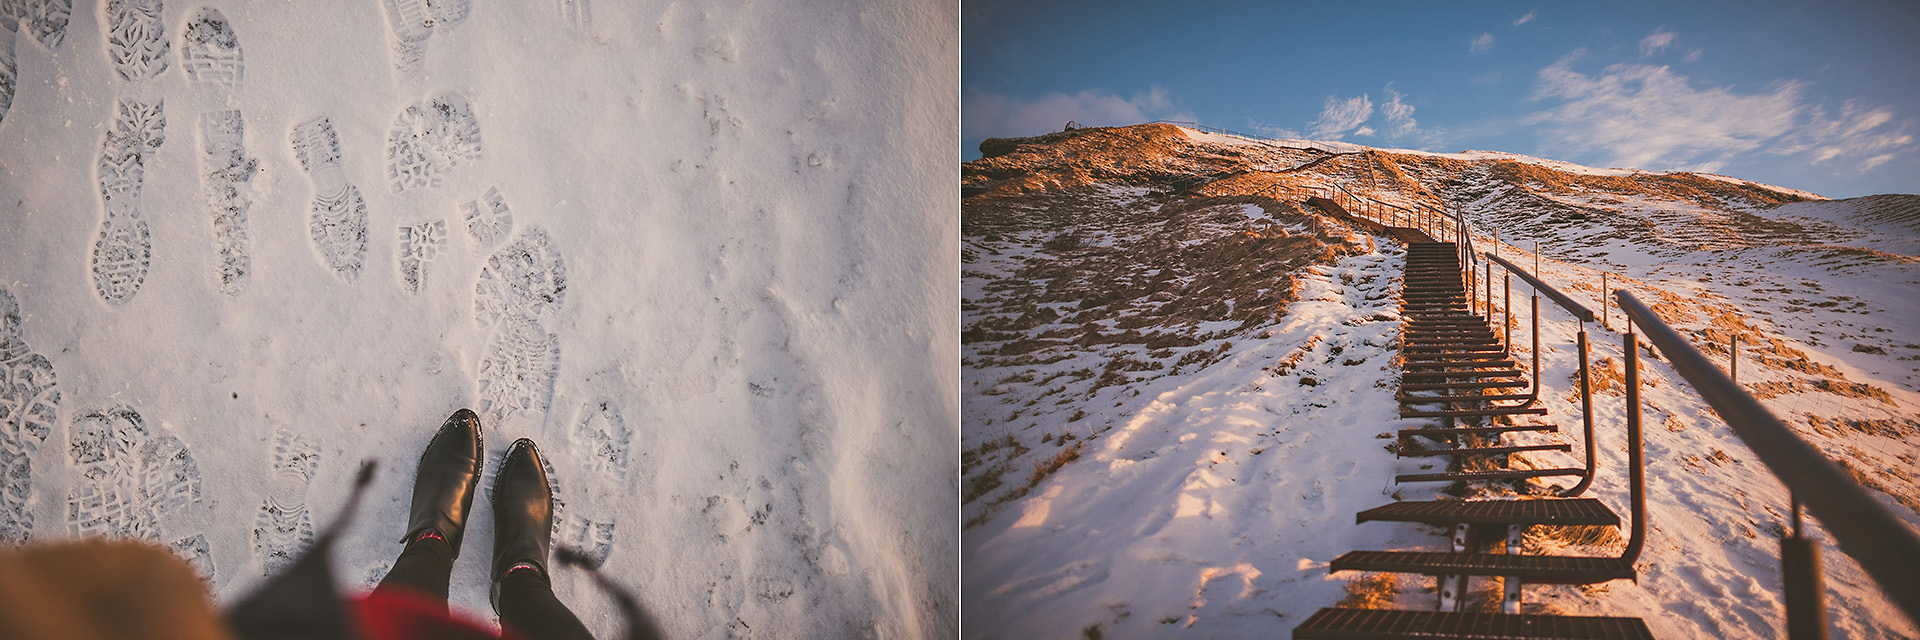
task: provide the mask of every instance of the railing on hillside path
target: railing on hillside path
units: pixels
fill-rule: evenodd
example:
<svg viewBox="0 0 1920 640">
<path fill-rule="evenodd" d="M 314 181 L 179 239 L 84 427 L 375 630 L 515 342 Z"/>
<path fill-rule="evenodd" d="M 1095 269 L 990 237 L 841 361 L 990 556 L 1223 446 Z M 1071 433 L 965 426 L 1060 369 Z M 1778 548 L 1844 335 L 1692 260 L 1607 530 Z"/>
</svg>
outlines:
<svg viewBox="0 0 1920 640">
<path fill-rule="evenodd" d="M 1417 229 L 1439 242 L 1457 242 L 1463 236 L 1464 222 L 1454 215 L 1429 205 L 1418 205 L 1416 210 L 1355 194 L 1339 183 L 1332 183 L 1327 187 L 1321 188 L 1321 196 L 1333 201 L 1354 215 L 1388 227 L 1401 227 Z"/>
<path fill-rule="evenodd" d="M 1290 196 L 1310 194 L 1329 199 L 1339 204 L 1351 214 L 1385 226 L 1415 228 L 1440 242 L 1455 242 L 1464 237 L 1470 238 L 1471 231 L 1461 218 L 1431 205 L 1419 204 L 1411 208 L 1356 194 L 1339 183 L 1331 183 L 1327 186 L 1300 187 L 1278 182 L 1248 195 L 1267 195 L 1283 192 Z M 1350 153 L 1309 141 L 1288 141 L 1287 145 L 1274 140 L 1217 127 L 1212 127 L 1189 121 L 1157 120 L 1152 123 L 1173 124 L 1207 132 L 1244 138 L 1251 141 L 1282 148 L 1309 149 L 1332 154 Z M 1203 176 L 1193 176 L 1175 183 L 1173 191 L 1180 192 L 1202 189 L 1209 183 L 1243 169 L 1237 167 Z M 1469 258 L 1472 253 L 1462 253 Z"/>
<path fill-rule="evenodd" d="M 1578 373 L 1585 447 L 1586 473 L 1577 485 L 1564 491 L 1560 495 L 1569 497 L 1581 495 L 1591 484 L 1594 478 L 1595 464 L 1594 424 L 1591 394 L 1587 324 L 1595 319 L 1593 312 L 1537 277 L 1537 251 L 1534 272 L 1529 272 L 1492 253 L 1483 253 L 1488 265 L 1487 290 L 1485 297 L 1486 317 L 1492 318 L 1491 266 L 1497 264 L 1505 270 L 1506 277 L 1504 307 L 1508 319 L 1503 323 L 1503 333 L 1510 332 L 1511 316 L 1511 277 L 1517 274 L 1531 289 L 1533 366 L 1536 389 L 1540 379 L 1539 298 L 1542 293 L 1580 321 L 1576 340 L 1579 369 Z M 1510 336 L 1502 340 L 1511 348 Z"/>
<path fill-rule="evenodd" d="M 1817 543 L 1800 535 L 1799 506 L 1802 497 L 1816 498 L 1805 502 L 1832 534 L 1838 547 L 1856 560 L 1910 620 L 1920 621 L 1920 536 L 1816 447 L 1797 435 L 1628 291 L 1617 290 L 1613 294 L 1628 318 L 1629 347 L 1635 327 L 1644 330 L 1647 340 L 1720 416 L 1775 477 L 1788 487 L 1795 505 L 1792 535 L 1782 540 L 1788 634 L 1792 638 L 1825 638 L 1827 633 Z M 1637 391 L 1637 380 L 1629 380 L 1630 391 Z"/>
</svg>

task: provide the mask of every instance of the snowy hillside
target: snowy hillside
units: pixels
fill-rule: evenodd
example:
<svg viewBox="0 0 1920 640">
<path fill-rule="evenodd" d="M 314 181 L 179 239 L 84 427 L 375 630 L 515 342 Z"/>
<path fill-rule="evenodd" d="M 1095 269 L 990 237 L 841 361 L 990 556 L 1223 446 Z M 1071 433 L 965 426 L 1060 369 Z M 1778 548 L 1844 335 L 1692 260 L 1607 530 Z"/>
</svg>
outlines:
<svg viewBox="0 0 1920 640">
<path fill-rule="evenodd" d="M 172 546 L 195 563 L 221 600 L 235 599 L 287 564 L 338 511 L 360 460 L 378 459 L 381 475 L 336 558 L 338 578 L 355 589 L 377 582 L 398 550 L 416 460 L 429 435 L 452 410 L 469 405 L 484 414 L 488 484 L 503 449 L 518 436 L 534 437 L 551 460 L 559 500 L 556 542 L 584 548 L 638 595 L 673 637 L 951 637 L 957 624 L 954 492 L 954 222 L 933 212 L 951 209 L 957 11 L 941 4 L 808 4 L 426 1 L 320 3 L 5 0 L 0 50 L 0 354 L 6 382 L 0 404 L 0 539 L 11 543 L 92 534 L 133 536 Z M 490 616 L 485 584 L 493 514 L 478 505 L 452 585 L 456 607 Z M 555 588 L 601 634 L 615 627 L 611 604 L 578 573 L 556 569 Z"/>
<path fill-rule="evenodd" d="M 1717 359 L 1733 334 L 1742 342 L 1741 380 L 1777 414 L 1883 496 L 1893 511 L 1920 528 L 1920 354 L 1913 219 L 1914 195 L 1826 201 L 1795 190 L 1700 174 L 1593 169 L 1499 153 L 1440 154 L 1281 145 L 1151 124 L 1009 141 L 963 168 L 962 274 L 964 627 L 967 637 L 1240 637 L 1283 634 L 1313 612 L 1361 591 L 1381 589 L 1396 608 L 1431 609 L 1436 597 L 1431 579 L 1378 580 L 1356 573 L 1327 574 L 1328 560 L 1353 549 L 1444 549 L 1444 532 L 1421 524 L 1353 523 L 1359 510 L 1459 491 L 1505 495 L 1541 493 L 1562 480 L 1453 487 L 1393 483 L 1393 477 L 1437 464 L 1393 455 L 1394 432 L 1432 422 L 1397 417 L 1398 287 L 1404 252 L 1395 241 L 1355 232 L 1279 188 L 1339 183 L 1362 196 L 1464 211 L 1489 245 L 1525 264 L 1539 241 L 1543 277 L 1598 310 L 1602 275 L 1633 292 Z M 1660 637 L 1775 637 L 1782 631 L 1778 538 L 1787 526 L 1788 495 L 1666 363 L 1643 358 L 1650 535 L 1637 580 L 1584 588 L 1527 586 L 1525 611 L 1642 617 Z M 1563 430 L 1515 438 L 1514 444 L 1569 442 L 1576 453 L 1536 452 L 1513 457 L 1519 468 L 1582 465 L 1574 338 L 1580 322 L 1542 301 L 1542 420 Z M 1620 311 L 1591 326 L 1599 471 L 1589 495 L 1623 512 L 1627 497 Z M 1920 633 L 1813 521 L 1824 546 L 1830 611 L 1836 632 L 1849 637 L 1912 637 Z M 1528 548 L 1617 555 L 1621 536 L 1570 538 L 1530 534 Z M 1528 361 L 1525 286 L 1515 281 L 1516 360 Z M 1192 175 L 1211 179 L 1195 198 L 1160 193 Z M 1468 594 L 1473 607 L 1498 605 L 1498 590 Z M 1275 237 L 1311 252 L 1248 243 Z"/>
</svg>

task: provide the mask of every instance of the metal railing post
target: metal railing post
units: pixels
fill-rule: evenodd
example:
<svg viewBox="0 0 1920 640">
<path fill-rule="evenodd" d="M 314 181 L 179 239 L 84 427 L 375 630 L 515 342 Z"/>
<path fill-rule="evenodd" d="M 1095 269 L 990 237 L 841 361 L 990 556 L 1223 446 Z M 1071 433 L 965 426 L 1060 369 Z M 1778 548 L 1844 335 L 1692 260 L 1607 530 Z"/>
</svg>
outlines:
<svg viewBox="0 0 1920 640">
<path fill-rule="evenodd" d="M 1581 395 L 1583 433 L 1585 438 L 1586 472 L 1579 483 L 1559 495 L 1563 497 L 1573 497 L 1581 495 L 1591 484 L 1596 474 L 1597 460 L 1595 456 L 1594 427 L 1591 398 L 1588 339 L 1584 321 L 1577 336 L 1579 371 L 1579 388 Z"/>
<path fill-rule="evenodd" d="M 1491 269 L 1492 265 L 1491 261 L 1487 261 L 1483 269 L 1485 282 L 1484 286 L 1485 290 L 1485 316 L 1489 321 L 1492 319 L 1491 310 L 1492 305 L 1491 288 Z"/>
<path fill-rule="evenodd" d="M 1532 340 L 1532 385 L 1527 404 L 1537 401 L 1541 386 L 1540 381 L 1541 375 L 1540 358 L 1539 296 L 1537 290 L 1531 298 Z"/>
<path fill-rule="evenodd" d="M 1502 334 L 1502 342 L 1507 355 L 1511 356 L 1511 285 L 1512 271 L 1503 269 L 1504 277 L 1503 317 Z"/>
<path fill-rule="evenodd" d="M 1738 334 L 1733 334 L 1730 339 L 1729 356 L 1729 377 L 1737 386 L 1738 382 L 1737 374 L 1739 337 Z"/>
<path fill-rule="evenodd" d="M 1636 334 L 1629 332 L 1624 335 L 1627 419 L 1630 488 L 1634 489 L 1631 498 L 1631 514 L 1634 530 L 1622 557 L 1631 562 L 1637 558 L 1643 548 L 1646 517 L 1644 486 L 1644 462 L 1642 454 L 1642 418 Z"/>
<path fill-rule="evenodd" d="M 1608 310 L 1608 304 L 1606 300 L 1608 288 L 1607 287 L 1607 272 L 1602 271 L 1602 286 L 1600 292 L 1600 305 L 1602 308 L 1602 323 L 1604 328 L 1610 329 L 1610 325 L 1607 318 Z"/>
</svg>

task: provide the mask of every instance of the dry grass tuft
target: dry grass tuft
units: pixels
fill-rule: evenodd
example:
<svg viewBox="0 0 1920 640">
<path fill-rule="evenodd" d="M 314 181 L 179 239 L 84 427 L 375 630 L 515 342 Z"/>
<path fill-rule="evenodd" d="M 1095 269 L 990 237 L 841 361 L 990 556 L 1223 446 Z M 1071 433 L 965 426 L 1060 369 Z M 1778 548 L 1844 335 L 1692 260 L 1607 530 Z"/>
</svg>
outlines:
<svg viewBox="0 0 1920 640">
<path fill-rule="evenodd" d="M 1590 377 L 1591 393 L 1597 394 L 1606 393 L 1616 395 L 1625 395 L 1625 371 L 1623 362 L 1611 357 L 1604 357 L 1590 364 Z M 1578 402 L 1576 386 L 1574 401 Z M 1573 383 L 1577 386 L 1577 376 Z"/>
<path fill-rule="evenodd" d="M 1889 393 L 1885 390 L 1869 384 L 1818 378 L 1812 381 L 1812 386 L 1821 391 L 1842 397 L 1870 399 L 1889 405 L 1895 404 Z"/>
<path fill-rule="evenodd" d="M 1345 586 L 1345 595 L 1335 606 L 1339 608 L 1362 609 L 1391 609 L 1399 589 L 1400 579 L 1397 574 L 1387 573 L 1365 573 L 1359 577 L 1348 580 Z"/>
<path fill-rule="evenodd" d="M 1603 555 L 1617 552 L 1625 547 L 1625 540 L 1617 526 L 1597 525 L 1567 526 L 1543 526 L 1529 526 L 1522 536 L 1522 550 L 1529 555 L 1566 555 L 1565 550 L 1575 550 L 1588 555 Z"/>
<path fill-rule="evenodd" d="M 1894 491 L 1868 471 L 1864 471 L 1857 466 L 1858 462 L 1853 462 L 1843 457 L 1836 457 L 1831 459 L 1838 464 L 1846 473 L 1863 486 L 1876 490 L 1893 498 L 1915 512 L 1920 514 L 1920 500 L 1908 494 Z M 1885 472 L 1892 474 L 1891 470 Z"/>
<path fill-rule="evenodd" d="M 1920 437 L 1920 421 L 1908 418 L 1874 419 L 1832 418 L 1808 414 L 1805 420 L 1818 432 L 1824 434 L 1834 433 L 1841 427 L 1865 434 L 1899 440 L 1910 440 Z"/>
<path fill-rule="evenodd" d="M 1063 448 L 1054 455 L 1036 462 L 1032 474 L 1025 485 L 1018 492 L 1023 495 L 1035 487 L 1048 476 L 1059 470 L 1063 466 L 1079 457 L 1083 443 L 1075 442 L 1071 445 Z"/>
</svg>

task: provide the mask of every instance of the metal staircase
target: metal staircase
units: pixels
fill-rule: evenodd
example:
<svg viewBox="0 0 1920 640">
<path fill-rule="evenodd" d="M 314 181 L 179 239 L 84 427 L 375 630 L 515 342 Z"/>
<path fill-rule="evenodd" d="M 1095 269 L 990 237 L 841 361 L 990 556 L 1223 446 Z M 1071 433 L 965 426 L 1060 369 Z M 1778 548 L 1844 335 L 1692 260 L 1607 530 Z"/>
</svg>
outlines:
<svg viewBox="0 0 1920 640">
<path fill-rule="evenodd" d="M 1498 424 L 1494 421 L 1547 413 L 1538 403 L 1540 387 L 1528 374 L 1539 371 L 1538 292 L 1534 295 L 1532 367 L 1524 369 L 1513 358 L 1508 334 L 1493 331 L 1490 275 L 1484 316 L 1476 313 L 1470 270 L 1461 268 L 1465 253 L 1453 243 L 1410 242 L 1401 304 L 1404 319 L 1402 384 L 1397 398 L 1404 418 L 1436 418 L 1436 425 L 1398 431 L 1400 457 L 1451 457 L 1448 471 L 1397 475 L 1396 482 L 1485 482 L 1556 476 L 1578 476 L 1581 482 L 1555 497 L 1514 500 L 1451 500 L 1398 502 L 1359 512 L 1356 521 L 1420 522 L 1452 528 L 1452 551 L 1352 551 L 1332 561 L 1330 571 L 1377 571 L 1432 575 L 1441 581 L 1438 612 L 1323 608 L 1293 630 L 1294 639 L 1373 638 L 1651 638 L 1641 619 L 1520 614 L 1520 588 L 1523 583 L 1588 584 L 1635 578 L 1634 563 L 1645 543 L 1646 531 L 1637 386 L 1632 388 L 1627 434 L 1630 465 L 1631 535 L 1625 551 L 1618 557 L 1523 556 L 1520 542 L 1526 526 L 1620 526 L 1620 517 L 1598 500 L 1576 497 L 1592 483 L 1594 456 L 1584 323 L 1579 337 L 1586 457 L 1586 468 L 1463 470 L 1461 462 L 1529 451 L 1571 451 L 1568 444 L 1522 445 L 1501 442 L 1505 433 L 1558 431 L 1558 424 Z M 1503 578 L 1502 613 L 1460 612 L 1467 581 L 1473 576 Z M 1503 526 L 1507 537 L 1501 553 L 1483 553 L 1474 529 Z M 1629 355 L 1628 376 L 1636 376 L 1635 359 Z M 1414 446 L 1424 442 L 1443 445 L 1437 448 Z"/>
</svg>

